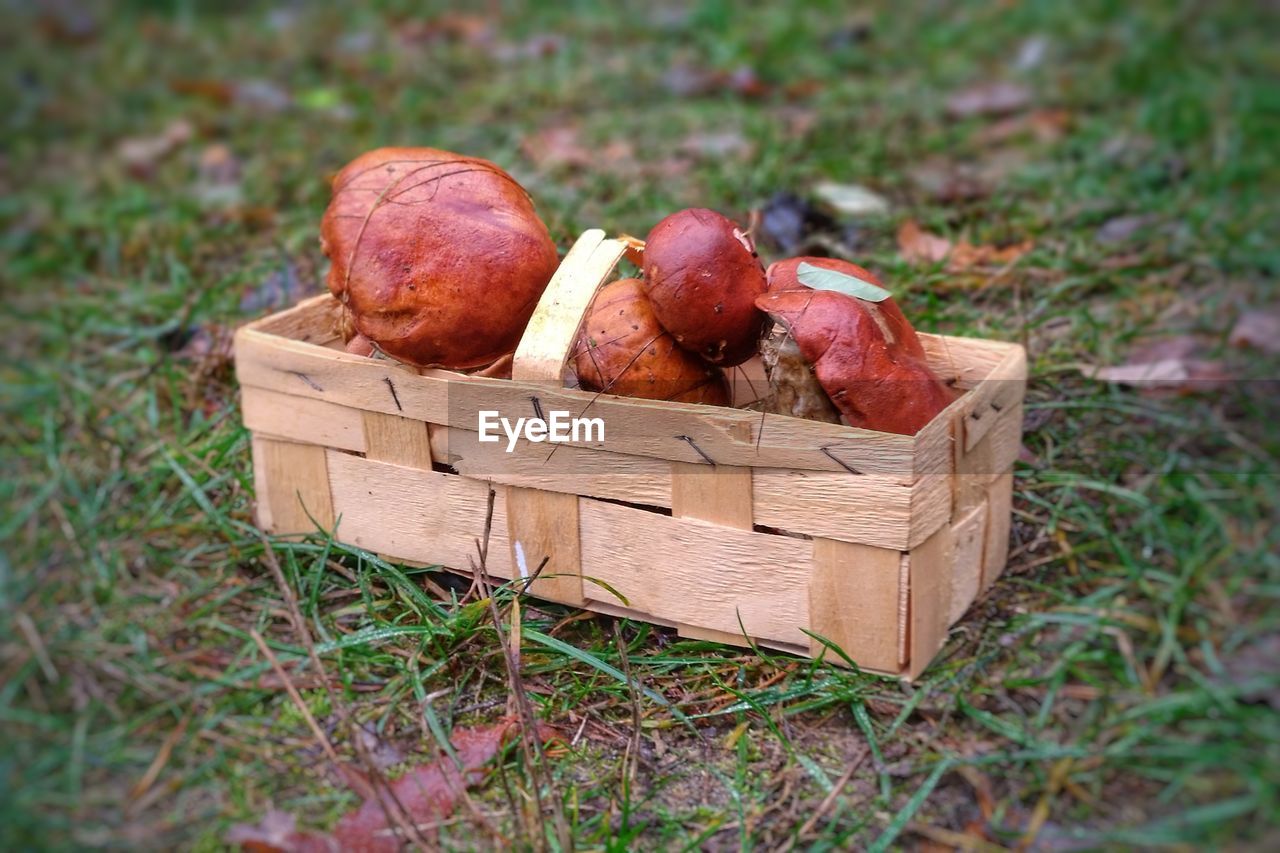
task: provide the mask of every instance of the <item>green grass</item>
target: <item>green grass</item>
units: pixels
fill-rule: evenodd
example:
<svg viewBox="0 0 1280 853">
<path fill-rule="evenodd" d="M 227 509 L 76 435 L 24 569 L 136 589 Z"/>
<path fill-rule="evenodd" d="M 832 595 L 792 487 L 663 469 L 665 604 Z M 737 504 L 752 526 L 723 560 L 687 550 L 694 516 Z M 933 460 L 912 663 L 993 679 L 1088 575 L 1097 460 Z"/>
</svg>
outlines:
<svg viewBox="0 0 1280 853">
<path fill-rule="evenodd" d="M 1203 847 L 1276 837 L 1280 755 L 1278 452 L 1275 360 L 1225 344 L 1237 313 L 1278 301 L 1277 14 L 1261 4 L 880 4 L 861 18 L 830 2 L 755 9 L 707 0 L 606 12 L 584 3 L 510 5 L 497 24 L 497 39 L 518 45 L 545 32 L 564 38 L 553 56 L 502 58 L 490 47 L 405 39 L 415 4 L 384 2 L 358 12 L 239 4 L 224 14 L 186 3 L 92 6 L 97 31 L 83 44 L 58 39 L 27 10 L 0 37 L 0 210 L 4 359 L 0 369 L 0 845 L 6 849 L 123 845 L 220 848 L 226 828 L 278 806 L 324 828 L 353 804 L 249 635 L 257 628 L 295 672 L 311 711 L 327 726 L 337 721 L 294 636 L 249 518 L 254 487 L 228 363 L 175 355 L 184 331 L 242 322 L 241 295 L 289 278 L 318 291 L 324 267 L 315 237 L 331 171 L 377 144 L 429 144 L 497 159 L 529 187 L 562 247 L 586 226 L 642 234 L 665 212 L 697 203 L 741 217 L 779 190 L 805 192 L 820 179 L 866 184 L 891 198 L 893 215 L 858 226 L 858 258 L 882 272 L 920 328 L 1025 341 L 1033 358 L 1026 443 L 1036 461 L 1018 464 L 1011 570 L 958 626 L 928 674 L 913 686 L 779 656 L 759 657 L 624 621 L 625 661 L 607 619 L 524 602 L 524 678 L 539 715 L 579 741 L 553 752 L 544 784 L 580 847 L 886 847 L 986 820 L 994 842 L 1015 846 L 1034 822 L 1042 845 Z M 324 540 L 274 544 L 324 658 L 354 716 L 411 761 L 425 759 L 452 727 L 488 722 L 503 712 L 509 688 L 488 612 L 425 593 L 427 575 Z M 1158 398 L 1080 378 L 1076 363 L 1119 364 L 1136 340 L 1192 333 L 1240 379 L 1213 393 Z M 1068 110 L 1072 124 L 1060 140 L 981 142 L 989 118 L 946 119 L 946 94 L 988 77 L 1028 84 L 1038 107 Z M 897 255 L 893 234 L 907 216 L 940 233 L 986 243 L 1034 238 L 1035 250 L 999 279 L 909 267 Z M 533 132 L 569 121 L 590 147 L 625 140 L 633 154 L 597 168 L 538 166 L 520 148 Z M 910 178 L 928 157 L 991 165 L 1009 153 L 987 198 L 940 202 Z M 775 91 L 759 99 L 724 91 L 674 96 L 671 68 L 730 71 L 749 64 Z M 181 117 L 195 132 L 143 180 L 129 175 L 116 151 L 122 139 L 154 136 Z M 269 81 L 294 99 L 284 110 L 173 90 L 176 80 Z M 238 201 L 199 192 L 199 155 L 224 142 L 240 163 Z M 533 843 L 495 777 L 473 795 L 493 824 L 524 845 Z M 684 153 L 690 135 L 736 133 L 753 149 L 719 159 Z M 1127 242 L 1099 242 L 1098 228 L 1122 214 L 1153 217 Z M 635 691 L 642 718 L 635 786 L 622 786 Z M 140 800 L 129 793 L 185 719 L 171 754 Z M 440 830 L 446 847 L 488 843 L 465 819 Z M 799 831 L 856 758 L 871 751 L 804 836 Z M 1037 36 L 1047 47 L 1039 66 L 1016 70 L 1020 47 Z M 525 792 L 531 776 L 513 751 L 503 773 Z"/>
</svg>

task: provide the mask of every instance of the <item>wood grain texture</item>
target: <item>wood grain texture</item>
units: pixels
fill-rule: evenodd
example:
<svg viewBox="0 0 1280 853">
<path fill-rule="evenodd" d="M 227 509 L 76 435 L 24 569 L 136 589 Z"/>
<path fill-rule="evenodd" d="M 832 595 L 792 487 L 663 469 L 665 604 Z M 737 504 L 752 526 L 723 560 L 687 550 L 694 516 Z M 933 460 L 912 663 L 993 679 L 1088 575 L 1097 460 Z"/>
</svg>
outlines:
<svg viewBox="0 0 1280 853">
<path fill-rule="evenodd" d="M 1021 447 L 1023 412 L 1021 402 L 1015 402 L 992 418 L 993 426 L 976 445 L 966 450 L 957 443 L 956 474 L 954 481 L 954 505 L 956 515 L 962 514 L 987 499 L 987 488 L 992 481 L 1012 470 Z"/>
<path fill-rule="evenodd" d="M 302 444 L 255 435 L 251 440 L 256 497 L 256 518 L 258 526 L 268 532 L 280 535 L 307 534 L 320 529 L 327 531 L 333 530 L 335 517 L 326 460 L 328 451 L 324 447 Z"/>
<path fill-rule="evenodd" d="M 543 293 L 515 353 L 511 378 L 518 380 L 560 382 L 566 361 L 576 341 L 579 329 L 597 290 L 610 274 L 624 253 L 626 245 L 618 240 L 605 239 L 603 230 L 593 229 L 583 233 L 565 257 Z"/>
<path fill-rule="evenodd" d="M 952 528 L 948 525 L 943 527 L 926 542 L 909 552 L 908 558 L 910 615 L 908 637 L 909 654 L 908 677 L 916 678 L 925 670 L 945 642 L 950 612 L 951 573 L 954 540 Z"/>
<path fill-rule="evenodd" d="M 297 442 L 360 452 L 365 451 L 362 410 L 330 403 L 325 401 L 285 394 L 252 387 L 242 387 L 241 392 L 241 407 L 245 426 L 256 434 Z"/>
<path fill-rule="evenodd" d="M 800 629 L 809 625 L 808 586 L 813 543 L 795 538 L 733 530 L 693 519 L 680 519 L 623 506 L 585 499 L 580 502 L 583 574 L 607 582 L 629 600 L 629 606 L 681 623 L 733 634 L 740 634 L 739 617 L 751 636 L 808 646 L 808 638 Z M 603 601 L 609 596 L 588 582 L 584 587 L 587 597 Z"/>
<path fill-rule="evenodd" d="M 919 333 L 919 338 L 925 351 L 927 361 L 932 370 L 944 381 L 952 381 L 962 388 L 973 388 L 1003 361 L 1013 349 L 1022 349 L 1018 344 L 975 338 L 956 337 L 927 333 Z"/>
<path fill-rule="evenodd" d="M 984 545 L 982 588 L 986 590 L 1003 572 L 1007 563 L 1012 517 L 1012 497 L 1014 477 L 1011 471 L 992 482 L 988 488 L 988 523 Z"/>
<path fill-rule="evenodd" d="M 1021 404 L 1024 398 L 1027 374 L 1026 353 L 1021 346 L 1010 345 L 1011 347 L 1000 361 L 970 394 L 969 413 L 964 422 L 964 447 L 968 452 L 991 431 L 1007 411 Z"/>
<path fill-rule="evenodd" d="M 906 549 L 911 533 L 911 506 L 913 486 L 899 484 L 896 477 L 768 468 L 756 468 L 750 485 L 755 506 L 755 520 L 757 524 L 818 537 L 831 538 L 895 549 Z"/>
<path fill-rule="evenodd" d="M 899 666 L 899 640 L 898 607 L 900 588 L 899 551 L 826 539 L 816 539 L 813 543 L 813 562 L 809 593 L 810 629 L 836 644 L 859 665 L 887 671 L 896 671 Z M 811 640 L 810 655 L 817 656 L 825 652 L 826 659 L 833 660 L 837 658 L 817 640 Z"/>
<path fill-rule="evenodd" d="M 509 418 L 531 414 L 531 399 L 537 396 L 544 411 L 560 410 L 575 416 L 601 417 L 607 426 L 604 448 L 613 452 L 694 463 L 705 461 L 680 435 L 688 436 L 718 464 L 837 471 L 845 470 L 828 452 L 863 473 L 892 474 L 909 483 L 913 478 L 913 438 L 782 416 L 702 405 L 618 397 L 536 383 L 466 376 L 439 370 L 414 371 L 381 361 L 241 329 L 236 338 L 237 374 L 241 384 L 473 431 L 478 430 L 480 410 L 497 410 Z"/>
<path fill-rule="evenodd" d="M 505 492 L 511 559 L 518 577 L 527 578 L 537 571 L 543 560 L 547 562 L 540 575 L 528 588 L 532 594 L 545 599 L 576 606 L 585 604 L 580 559 L 578 496 L 535 489 L 508 487 Z"/>
<path fill-rule="evenodd" d="M 487 484 L 456 475 L 425 470 L 371 460 L 330 449 L 327 453 L 334 512 L 339 516 L 338 539 L 351 545 L 407 560 L 467 570 L 477 558 L 476 541 L 482 538 L 486 515 L 488 488 Z M 501 578 L 513 577 L 504 490 L 497 491 L 487 565 L 490 573 Z"/>
<path fill-rule="evenodd" d="M 925 474 L 912 486 L 910 510 L 910 529 L 907 543 L 903 549 L 907 550 L 921 544 L 942 526 L 951 523 L 953 515 L 953 485 L 951 476 L 940 474 Z"/>
<path fill-rule="evenodd" d="M 426 423 L 401 416 L 367 411 L 363 413 L 363 429 L 365 437 L 366 456 L 371 459 L 427 470 L 432 470 L 432 451 L 428 427 Z"/>
<path fill-rule="evenodd" d="M 508 453 L 506 438 L 497 443 L 479 441 L 478 433 L 466 430 L 433 427 L 433 451 L 438 458 L 465 476 L 503 484 L 626 501 L 644 505 L 669 507 L 671 502 L 671 463 L 650 457 L 627 455 L 569 445 L 552 445 L 521 440 Z"/>
<path fill-rule="evenodd" d="M 244 327 L 270 335 L 330 347 L 336 341 L 340 349 L 342 344 L 340 336 L 342 308 L 341 302 L 326 293 L 305 299 L 291 307 L 251 322 Z"/>
<path fill-rule="evenodd" d="M 985 500 L 953 525 L 954 552 L 951 576 L 950 608 L 947 623 L 952 625 L 963 616 L 981 591 L 984 560 L 983 550 L 987 531 L 987 504 Z"/>
<path fill-rule="evenodd" d="M 672 516 L 683 518 L 694 518 L 732 529 L 750 531 L 753 526 L 753 469 L 746 467 L 722 466 L 675 462 L 670 464 Z"/>
<path fill-rule="evenodd" d="M 751 643 L 740 631 L 733 633 L 704 628 L 679 622 L 676 626 L 677 634 L 682 638 L 712 642 L 741 647 L 749 647 Z"/>
</svg>

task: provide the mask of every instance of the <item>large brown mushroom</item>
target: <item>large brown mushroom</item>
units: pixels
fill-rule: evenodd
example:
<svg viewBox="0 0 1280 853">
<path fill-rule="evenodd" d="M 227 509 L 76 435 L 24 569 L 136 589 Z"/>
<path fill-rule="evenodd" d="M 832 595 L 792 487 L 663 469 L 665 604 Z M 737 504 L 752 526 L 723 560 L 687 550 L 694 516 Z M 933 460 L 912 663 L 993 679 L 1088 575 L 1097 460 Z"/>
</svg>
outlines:
<svg viewBox="0 0 1280 853">
<path fill-rule="evenodd" d="M 955 399 L 955 393 L 938 379 L 905 341 L 892 337 L 889 327 L 881 323 L 867 306 L 874 304 L 832 290 L 802 290 L 770 291 L 755 303 L 788 331 L 832 402 L 851 426 L 912 436 Z"/>
<path fill-rule="evenodd" d="M 671 334 L 661 327 L 638 279 L 628 278 L 609 283 L 599 290 L 580 332 L 574 352 L 574 367 L 583 388 L 623 396 L 728 406 L 730 397 L 728 384 L 721 370 L 710 366 L 677 345 Z"/>
<path fill-rule="evenodd" d="M 731 220 L 709 209 L 686 209 L 670 215 L 656 225 L 646 239 L 643 252 L 645 287 L 660 325 L 669 331 L 681 346 L 714 364 L 728 366 L 738 365 L 753 355 L 766 318 L 753 303 L 765 290 L 765 276 L 750 237 Z"/>
<path fill-rule="evenodd" d="M 465 369 L 485 365 L 514 350 L 542 292 L 558 265 L 557 249 L 525 190 L 507 173 L 489 161 L 429 148 L 380 148 L 357 157 L 334 178 L 332 198 L 321 224 L 321 246 L 332 262 L 328 282 L 331 291 L 343 302 L 358 332 L 391 357 L 415 365 Z"/>
</svg>

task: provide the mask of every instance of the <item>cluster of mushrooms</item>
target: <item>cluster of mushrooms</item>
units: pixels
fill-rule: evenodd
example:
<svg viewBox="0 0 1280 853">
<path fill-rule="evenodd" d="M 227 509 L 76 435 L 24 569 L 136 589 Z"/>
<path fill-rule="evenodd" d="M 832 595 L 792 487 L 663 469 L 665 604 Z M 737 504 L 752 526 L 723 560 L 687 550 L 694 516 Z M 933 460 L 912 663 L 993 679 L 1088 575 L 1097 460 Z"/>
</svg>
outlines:
<svg viewBox="0 0 1280 853">
<path fill-rule="evenodd" d="M 582 325 L 570 362 L 581 388 L 615 395 L 728 406 L 732 397 L 725 371 L 760 354 L 769 380 L 768 392 L 754 405 L 773 412 L 899 434 L 914 434 L 955 398 L 956 392 L 933 375 L 914 329 L 874 275 L 853 263 L 829 258 L 789 258 L 763 268 L 750 236 L 730 219 L 708 209 L 686 209 L 667 216 L 627 253 L 642 273 L 601 286 Z M 393 358 L 406 364 L 509 376 L 511 356 L 559 260 L 556 245 L 526 191 L 508 173 L 489 161 L 429 148 L 381 148 L 359 156 L 334 177 L 332 199 L 322 221 L 321 246 L 331 263 L 327 284 L 345 308 L 343 334 L 349 353 Z"/>
</svg>

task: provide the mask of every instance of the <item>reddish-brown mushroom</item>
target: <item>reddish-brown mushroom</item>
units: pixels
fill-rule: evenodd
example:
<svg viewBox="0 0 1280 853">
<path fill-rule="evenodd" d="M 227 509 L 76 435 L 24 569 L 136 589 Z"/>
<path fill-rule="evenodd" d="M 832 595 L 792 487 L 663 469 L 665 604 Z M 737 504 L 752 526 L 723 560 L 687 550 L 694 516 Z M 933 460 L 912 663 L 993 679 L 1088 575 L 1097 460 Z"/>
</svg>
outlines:
<svg viewBox="0 0 1280 853">
<path fill-rule="evenodd" d="M 831 290 L 803 290 L 773 291 L 757 299 L 757 305 L 788 330 L 828 396 L 851 426 L 908 435 L 915 434 L 955 398 L 955 394 L 934 375 L 927 365 L 898 340 L 891 339 L 884 326 L 868 308 L 871 303 Z"/>
<path fill-rule="evenodd" d="M 671 214 L 656 225 L 646 238 L 643 255 L 645 288 L 659 322 L 683 348 L 698 354 L 711 363 L 726 366 L 740 364 L 754 353 L 766 317 L 754 306 L 755 299 L 765 291 L 765 276 L 750 237 L 732 221 L 711 209 L 690 209 Z"/>
<path fill-rule="evenodd" d="M 794 290 L 810 290 L 809 286 L 801 281 L 799 267 L 803 264 L 847 275 L 882 288 L 883 284 L 874 274 L 859 265 L 839 259 L 815 257 L 795 257 L 776 262 L 770 265 L 766 273 L 767 288 L 770 293 Z M 896 346 L 920 360 L 925 359 L 925 353 L 914 329 L 891 296 L 879 302 L 858 301 L 881 327 L 887 339 Z"/>
<path fill-rule="evenodd" d="M 321 249 L 332 261 L 327 284 L 349 311 L 356 329 L 387 355 L 410 364 L 464 369 L 485 365 L 514 350 L 542 292 L 559 263 L 556 248 L 526 192 L 510 175 L 489 161 L 429 148 L 380 148 L 356 158 L 334 178 L 332 199 L 321 223 Z"/>
<path fill-rule="evenodd" d="M 722 405 L 728 405 L 730 398 L 728 384 L 723 373 L 678 346 L 670 334 L 660 326 L 639 279 L 630 278 L 612 282 L 599 290 L 581 330 L 575 347 L 574 364 L 580 383 L 584 388 L 622 396 Z"/>
</svg>

